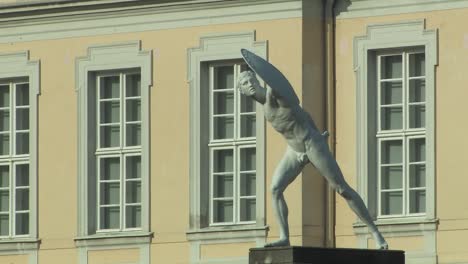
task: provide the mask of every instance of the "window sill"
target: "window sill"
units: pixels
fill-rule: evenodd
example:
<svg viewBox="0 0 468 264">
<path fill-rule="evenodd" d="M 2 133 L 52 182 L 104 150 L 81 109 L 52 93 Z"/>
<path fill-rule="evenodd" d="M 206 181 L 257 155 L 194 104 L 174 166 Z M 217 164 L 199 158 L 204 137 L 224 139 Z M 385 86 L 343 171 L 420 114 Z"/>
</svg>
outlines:
<svg viewBox="0 0 468 264">
<path fill-rule="evenodd" d="M 82 237 L 78 237 L 74 239 L 76 247 L 83 247 L 106 246 L 125 245 L 146 244 L 150 244 L 153 237 L 153 232 L 120 232 L 118 233 L 109 233 L 105 234 L 103 233 Z"/>
<path fill-rule="evenodd" d="M 252 225 L 242 226 L 236 225 L 238 226 L 225 226 L 207 227 L 207 228 L 191 230 L 186 233 L 188 241 L 213 240 L 240 239 L 265 238 L 269 229 L 269 226 L 260 226 L 262 227 Z"/>
<path fill-rule="evenodd" d="M 7 238 L 5 239 L 0 239 L 0 251 L 14 251 L 33 250 L 38 250 L 41 242 L 41 240 L 36 238 Z"/>
<path fill-rule="evenodd" d="M 438 219 L 429 219 L 422 217 L 412 218 L 402 218 L 380 219 L 376 220 L 375 223 L 378 227 L 379 231 L 384 234 L 387 233 L 400 233 L 420 231 L 420 232 L 427 231 L 433 231 L 437 230 L 437 226 L 439 221 Z M 356 234 L 366 234 L 369 232 L 367 226 L 363 223 L 359 221 L 359 222 L 353 224 L 353 229 Z"/>
</svg>

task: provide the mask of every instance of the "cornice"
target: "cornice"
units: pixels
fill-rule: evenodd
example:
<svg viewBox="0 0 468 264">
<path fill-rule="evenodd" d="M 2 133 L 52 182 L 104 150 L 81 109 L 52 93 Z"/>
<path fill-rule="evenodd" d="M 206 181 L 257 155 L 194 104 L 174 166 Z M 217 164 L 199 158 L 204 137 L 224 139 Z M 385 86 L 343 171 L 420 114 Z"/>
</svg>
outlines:
<svg viewBox="0 0 468 264">
<path fill-rule="evenodd" d="M 94 0 L 84 2 L 62 4 L 57 10 L 52 6 L 43 6 L 44 10 L 40 11 L 34 11 L 34 7 L 25 7 L 30 9 L 19 12 L 9 12 L 7 16 L 0 13 L 0 43 L 5 43 L 88 36 L 147 31 L 218 24 L 246 22 L 276 19 L 302 17 L 302 0 L 195 0 L 164 3 L 154 0 L 104 0 L 98 1 Z M 103 3 L 112 2 L 112 5 L 100 5 L 96 2 Z M 132 6 L 128 3 L 132 1 Z"/>
<path fill-rule="evenodd" d="M 468 0 L 393 0 L 389 1 L 375 0 L 338 0 L 335 10 L 336 18 L 341 19 L 368 17 L 401 14 L 407 13 L 426 12 L 464 8 L 468 8 Z"/>
</svg>

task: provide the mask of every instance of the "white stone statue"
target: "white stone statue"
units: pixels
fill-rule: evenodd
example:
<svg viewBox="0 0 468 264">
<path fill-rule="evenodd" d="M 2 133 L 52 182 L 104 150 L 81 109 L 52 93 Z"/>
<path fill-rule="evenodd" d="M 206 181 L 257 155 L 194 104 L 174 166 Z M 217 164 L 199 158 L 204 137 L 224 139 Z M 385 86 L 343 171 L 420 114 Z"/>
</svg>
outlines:
<svg viewBox="0 0 468 264">
<path fill-rule="evenodd" d="M 330 151 L 326 142 L 326 133 L 321 134 L 309 114 L 299 106 L 299 101 L 293 90 L 288 87 L 289 83 L 279 71 L 266 61 L 246 50 L 241 50 L 245 60 L 269 85 L 266 89 L 261 87 L 255 73 L 251 71 L 243 71 L 237 79 L 237 87 L 243 94 L 252 98 L 263 105 L 266 120 L 270 122 L 273 128 L 277 131 L 286 139 L 288 146 L 286 152 L 277 167 L 273 176 L 271 190 L 273 206 L 279 226 L 280 232 L 279 240 L 265 245 L 265 247 L 284 246 L 289 246 L 288 208 L 283 194 L 288 185 L 293 181 L 302 170 L 306 164 L 311 163 L 328 182 L 347 202 L 349 206 L 369 228 L 375 240 L 378 249 L 388 249 L 388 244 L 375 225 L 363 201 L 357 192 L 347 184 L 337 163 Z M 275 80 L 279 81 L 280 87 L 271 83 Z M 269 77 L 264 75 L 275 75 Z"/>
</svg>

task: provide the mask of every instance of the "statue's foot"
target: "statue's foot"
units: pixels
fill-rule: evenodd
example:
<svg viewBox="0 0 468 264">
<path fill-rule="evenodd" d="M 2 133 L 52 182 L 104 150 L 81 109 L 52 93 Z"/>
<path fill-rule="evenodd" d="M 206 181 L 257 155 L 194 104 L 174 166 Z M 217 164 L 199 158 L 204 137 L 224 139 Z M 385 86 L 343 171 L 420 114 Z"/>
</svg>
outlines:
<svg viewBox="0 0 468 264">
<path fill-rule="evenodd" d="M 289 239 L 285 238 L 286 239 L 280 239 L 276 241 L 269 243 L 265 244 L 264 248 L 265 247 L 277 247 L 286 246 L 290 246 L 290 244 Z"/>
<path fill-rule="evenodd" d="M 388 244 L 385 240 L 381 234 L 378 234 L 375 238 L 376 244 L 376 248 L 379 249 L 384 250 L 388 250 Z"/>
</svg>

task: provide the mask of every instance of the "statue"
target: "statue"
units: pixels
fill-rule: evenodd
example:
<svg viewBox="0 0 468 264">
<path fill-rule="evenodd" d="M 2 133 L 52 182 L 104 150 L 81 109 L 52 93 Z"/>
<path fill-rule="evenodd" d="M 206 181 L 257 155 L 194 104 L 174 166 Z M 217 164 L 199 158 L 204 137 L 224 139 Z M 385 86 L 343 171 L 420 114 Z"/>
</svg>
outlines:
<svg viewBox="0 0 468 264">
<path fill-rule="evenodd" d="M 330 151 L 326 141 L 327 133 L 321 134 L 310 116 L 299 104 L 299 100 L 285 77 L 271 64 L 249 51 L 241 49 L 245 62 L 269 85 L 265 88 L 261 87 L 255 73 L 251 71 L 243 71 L 237 79 L 237 87 L 243 94 L 252 98 L 263 105 L 266 120 L 271 123 L 272 127 L 286 139 L 288 146 L 283 158 L 278 165 L 273 176 L 271 190 L 273 207 L 280 230 L 280 236 L 279 240 L 265 245 L 265 247 L 284 246 L 289 246 L 288 208 L 283 193 L 287 187 L 297 176 L 302 170 L 306 164 L 311 163 L 328 182 L 347 202 L 349 206 L 356 214 L 369 228 L 376 242 L 377 248 L 382 249 L 388 249 L 388 244 L 375 225 L 363 201 L 357 192 L 347 184 L 337 163 Z"/>
</svg>

